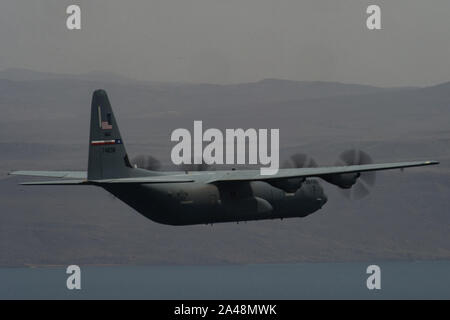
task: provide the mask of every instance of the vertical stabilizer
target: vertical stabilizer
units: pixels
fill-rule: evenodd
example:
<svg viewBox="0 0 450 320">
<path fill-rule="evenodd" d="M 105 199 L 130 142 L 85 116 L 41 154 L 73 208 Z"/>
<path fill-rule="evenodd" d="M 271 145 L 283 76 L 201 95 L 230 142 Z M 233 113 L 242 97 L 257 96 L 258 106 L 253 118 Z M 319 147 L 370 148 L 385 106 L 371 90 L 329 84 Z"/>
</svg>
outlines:
<svg viewBox="0 0 450 320">
<path fill-rule="evenodd" d="M 90 135 L 89 148 L 88 173 L 88 180 L 95 180 L 126 177 L 129 177 L 131 170 L 133 170 L 128 158 L 123 141 L 106 92 L 103 90 L 97 90 L 93 93 L 91 111 Z"/>
</svg>

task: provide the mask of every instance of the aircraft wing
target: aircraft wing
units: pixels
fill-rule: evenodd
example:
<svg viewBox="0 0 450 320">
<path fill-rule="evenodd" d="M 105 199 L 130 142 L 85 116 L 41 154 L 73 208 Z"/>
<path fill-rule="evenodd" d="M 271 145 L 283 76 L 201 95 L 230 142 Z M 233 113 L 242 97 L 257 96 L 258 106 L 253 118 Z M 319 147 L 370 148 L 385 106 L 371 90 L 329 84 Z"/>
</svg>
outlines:
<svg viewBox="0 0 450 320">
<path fill-rule="evenodd" d="M 249 181 L 263 181 L 296 178 L 319 177 L 328 175 L 372 171 L 395 169 L 433 165 L 440 163 L 436 161 L 417 161 L 415 162 L 407 162 L 375 164 L 344 166 L 311 168 L 279 169 L 278 173 L 274 175 L 261 175 L 259 170 L 220 171 L 216 171 L 206 183 Z M 86 172 L 76 171 L 15 171 L 10 173 L 12 175 L 22 175 L 46 177 L 67 178 L 72 178 L 72 180 L 47 181 L 25 182 L 20 184 L 26 185 L 73 185 L 92 184 L 96 185 L 107 184 L 145 184 L 168 183 L 183 183 L 196 181 L 195 176 L 187 174 L 179 175 L 165 175 L 107 179 L 87 181 Z"/>
<path fill-rule="evenodd" d="M 395 169 L 433 165 L 440 164 L 436 161 L 418 161 L 414 162 L 403 162 L 395 163 L 373 164 L 329 167 L 309 168 L 279 169 L 276 175 L 261 175 L 259 170 L 226 171 L 217 173 L 213 178 L 208 181 L 208 183 L 240 181 L 261 181 L 276 180 L 294 178 L 319 177 L 328 175 L 372 171 Z"/>
</svg>

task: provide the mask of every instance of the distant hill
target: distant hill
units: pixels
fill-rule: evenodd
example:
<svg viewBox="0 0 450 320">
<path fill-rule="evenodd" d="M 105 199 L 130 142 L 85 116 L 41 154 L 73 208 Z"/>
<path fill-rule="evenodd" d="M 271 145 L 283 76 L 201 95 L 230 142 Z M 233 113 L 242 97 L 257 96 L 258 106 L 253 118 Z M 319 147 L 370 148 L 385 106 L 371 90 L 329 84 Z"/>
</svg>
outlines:
<svg viewBox="0 0 450 320">
<path fill-rule="evenodd" d="M 0 71 L 0 79 L 15 81 L 27 81 L 50 80 L 57 80 L 66 79 L 77 80 L 94 81 L 121 82 L 135 82 L 137 81 L 114 73 L 99 71 L 93 71 L 88 73 L 80 74 L 64 74 L 44 72 L 35 71 L 27 69 L 15 68 L 9 68 Z"/>
</svg>

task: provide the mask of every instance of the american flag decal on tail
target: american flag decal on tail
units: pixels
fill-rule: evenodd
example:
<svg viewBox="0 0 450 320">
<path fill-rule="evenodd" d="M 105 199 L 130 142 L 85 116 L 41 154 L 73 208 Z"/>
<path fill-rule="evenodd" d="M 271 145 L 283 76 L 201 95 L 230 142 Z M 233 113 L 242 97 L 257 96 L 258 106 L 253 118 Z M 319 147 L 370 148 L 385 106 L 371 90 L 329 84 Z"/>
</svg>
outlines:
<svg viewBox="0 0 450 320">
<path fill-rule="evenodd" d="M 105 130 L 110 129 L 112 129 L 112 124 L 111 126 L 108 122 L 102 121 L 101 124 L 101 129 Z"/>
<path fill-rule="evenodd" d="M 107 116 L 107 121 L 102 121 L 102 115 L 101 108 L 102 107 L 98 106 L 98 111 L 99 123 L 99 127 L 103 130 L 110 130 L 112 129 L 111 118 L 111 113 L 108 113 Z"/>
</svg>

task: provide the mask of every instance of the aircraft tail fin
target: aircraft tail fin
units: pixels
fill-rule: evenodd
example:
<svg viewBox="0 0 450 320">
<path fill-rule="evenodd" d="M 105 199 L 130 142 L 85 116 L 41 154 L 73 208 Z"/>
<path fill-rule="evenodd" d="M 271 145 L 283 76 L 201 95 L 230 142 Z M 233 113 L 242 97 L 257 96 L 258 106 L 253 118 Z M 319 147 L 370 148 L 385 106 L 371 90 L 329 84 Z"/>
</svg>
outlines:
<svg viewBox="0 0 450 320">
<path fill-rule="evenodd" d="M 95 90 L 92 97 L 90 130 L 89 153 L 87 176 L 88 180 L 95 180 L 119 178 L 130 177 L 130 174 L 133 169 L 126 152 L 124 144 L 106 92 L 103 90 Z"/>
</svg>

